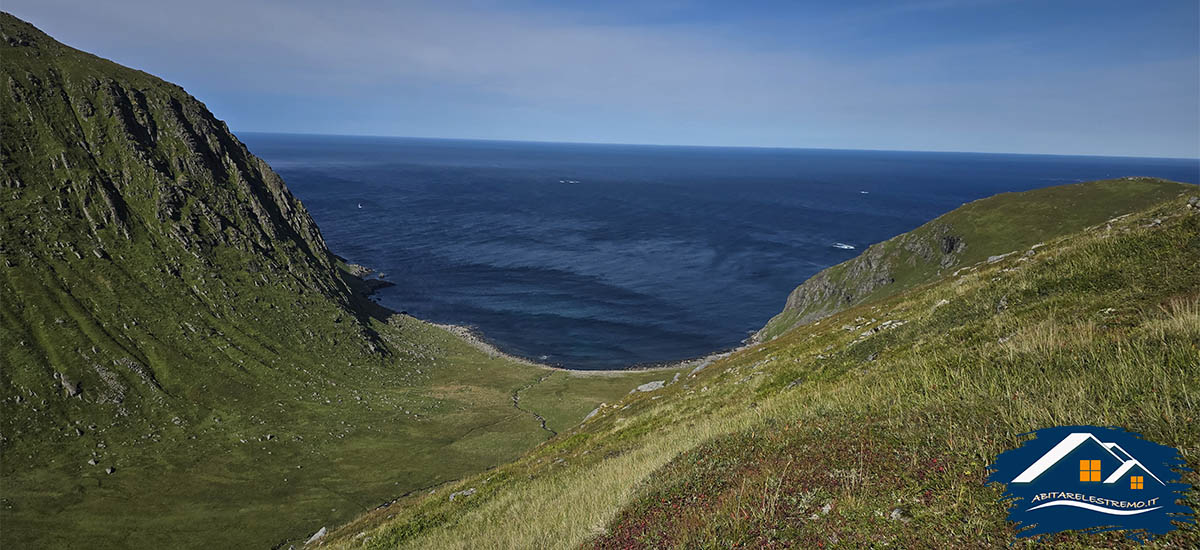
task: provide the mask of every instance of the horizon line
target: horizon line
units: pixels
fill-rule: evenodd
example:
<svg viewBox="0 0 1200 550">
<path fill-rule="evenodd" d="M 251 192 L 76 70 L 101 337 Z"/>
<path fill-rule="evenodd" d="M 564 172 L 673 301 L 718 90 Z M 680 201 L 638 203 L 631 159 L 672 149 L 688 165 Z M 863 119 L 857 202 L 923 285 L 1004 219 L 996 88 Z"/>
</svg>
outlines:
<svg viewBox="0 0 1200 550">
<path fill-rule="evenodd" d="M 759 145 L 712 145 L 690 144 L 642 143 L 597 141 L 563 141 L 528 139 L 412 136 L 372 134 L 333 133 L 254 130 L 239 130 L 234 134 L 266 134 L 304 136 L 351 137 L 370 138 L 409 139 L 455 141 L 470 141 L 572 145 L 596 145 L 619 146 L 697 148 L 728 149 L 764 149 L 787 150 L 836 151 L 896 153 L 926 153 L 1064 157 L 1114 158 L 1191 161 L 1200 163 L 1200 156 L 1192 157 L 1119 155 L 1088 153 L 1055 153 L 968 151 L 928 149 L 885 149 L 863 148 L 813 147 Z"/>
</svg>

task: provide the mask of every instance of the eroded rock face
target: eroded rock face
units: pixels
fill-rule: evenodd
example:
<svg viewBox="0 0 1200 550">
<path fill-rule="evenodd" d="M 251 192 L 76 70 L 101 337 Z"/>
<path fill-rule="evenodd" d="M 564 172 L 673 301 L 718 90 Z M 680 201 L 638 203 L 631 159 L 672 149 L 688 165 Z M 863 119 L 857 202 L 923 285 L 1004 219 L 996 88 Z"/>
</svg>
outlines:
<svg viewBox="0 0 1200 550">
<path fill-rule="evenodd" d="M 75 243 L 77 247 L 105 251 L 117 248 L 112 241 L 172 239 L 188 253 L 202 256 L 217 248 L 228 247 L 270 258 L 277 271 L 294 276 L 311 289 L 334 295 L 333 261 L 318 230 L 308 213 L 265 162 L 251 154 L 205 106 L 178 87 L 142 73 L 91 57 L 92 65 L 79 63 L 87 55 L 60 44 L 15 18 L 5 17 L 1 39 L 5 61 L 0 82 L 4 113 L 0 180 L 5 188 L 19 190 L 7 198 L 23 207 L 15 219 L 4 219 L 9 227 L 18 225 L 30 235 L 5 235 L 7 242 L 36 248 L 37 240 Z M 52 224 L 22 223 L 39 217 L 63 222 Z"/>
<path fill-rule="evenodd" d="M 787 300 L 784 311 L 797 313 L 791 325 L 806 323 L 821 319 L 864 301 L 879 289 L 896 282 L 896 272 L 907 269 L 940 270 L 956 265 L 967 244 L 963 237 L 955 234 L 949 224 L 929 224 L 927 231 L 908 233 L 871 246 L 858 257 L 818 273 L 793 290 Z"/>
</svg>

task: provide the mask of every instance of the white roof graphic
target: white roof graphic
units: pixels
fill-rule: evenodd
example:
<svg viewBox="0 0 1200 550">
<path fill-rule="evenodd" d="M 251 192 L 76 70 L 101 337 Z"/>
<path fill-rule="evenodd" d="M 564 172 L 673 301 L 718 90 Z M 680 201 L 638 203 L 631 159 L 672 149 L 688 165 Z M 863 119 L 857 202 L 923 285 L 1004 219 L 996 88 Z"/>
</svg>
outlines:
<svg viewBox="0 0 1200 550">
<path fill-rule="evenodd" d="M 1166 484 L 1151 472 L 1141 463 L 1117 444 L 1102 442 L 1090 433 L 1071 433 L 1052 448 L 1014 479 L 1012 483 L 1026 483 L 1031 482 L 1082 444 L 1089 440 L 1093 441 L 1105 449 L 1115 458 L 1123 464 L 1104 480 L 1104 484 L 1111 484 L 1117 481 L 1134 467 L 1140 467 L 1143 471 L 1161 484 Z"/>
</svg>

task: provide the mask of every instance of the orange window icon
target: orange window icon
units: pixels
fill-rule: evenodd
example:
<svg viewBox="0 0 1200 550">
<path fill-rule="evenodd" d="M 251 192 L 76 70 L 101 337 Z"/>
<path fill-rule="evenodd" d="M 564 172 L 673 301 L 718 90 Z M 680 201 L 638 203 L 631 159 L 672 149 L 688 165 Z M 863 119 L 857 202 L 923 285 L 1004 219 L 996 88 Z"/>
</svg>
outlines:
<svg viewBox="0 0 1200 550">
<path fill-rule="evenodd" d="M 1100 462 L 1099 460 L 1080 460 L 1080 482 L 1101 482 Z"/>
<path fill-rule="evenodd" d="M 1143 476 L 1131 476 L 1130 480 L 1131 484 L 1131 489 L 1143 489 Z"/>
</svg>

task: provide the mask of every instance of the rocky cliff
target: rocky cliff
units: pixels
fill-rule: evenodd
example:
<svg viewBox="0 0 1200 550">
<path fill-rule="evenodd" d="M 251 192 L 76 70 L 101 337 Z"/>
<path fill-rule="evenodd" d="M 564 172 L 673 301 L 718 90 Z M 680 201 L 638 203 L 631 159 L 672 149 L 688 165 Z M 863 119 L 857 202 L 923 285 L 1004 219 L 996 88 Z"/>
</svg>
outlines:
<svg viewBox="0 0 1200 550">
<path fill-rule="evenodd" d="M 336 298 L 341 294 L 333 274 L 333 261 L 312 219 L 265 162 L 252 155 L 204 105 L 177 86 L 59 44 L 35 28 L 6 14 L 0 19 L 3 77 L 0 100 L 3 111 L 3 146 L 0 161 L 0 183 L 5 189 L 3 223 L 7 246 L 23 251 L 12 262 L 45 253 L 58 257 L 93 255 L 100 259 L 111 259 L 111 253 L 168 241 L 173 250 L 201 258 L 220 248 L 266 258 L 266 265 L 247 265 L 249 271 L 273 275 L 286 274 L 304 286 Z M 173 258 L 162 258 L 162 269 L 175 270 L 182 268 Z"/>
<path fill-rule="evenodd" d="M 813 322 L 858 304 L 888 297 L 913 287 L 932 282 L 957 269 L 1012 252 L 1024 252 L 1034 245 L 1148 206 L 1189 190 L 1194 191 L 1195 186 L 1151 178 L 1125 178 L 1052 187 L 1017 193 L 1005 193 L 966 204 L 909 232 L 871 246 L 857 257 L 819 272 L 791 292 L 782 311 L 755 335 L 757 340 L 768 340 L 799 324 Z"/>
</svg>

